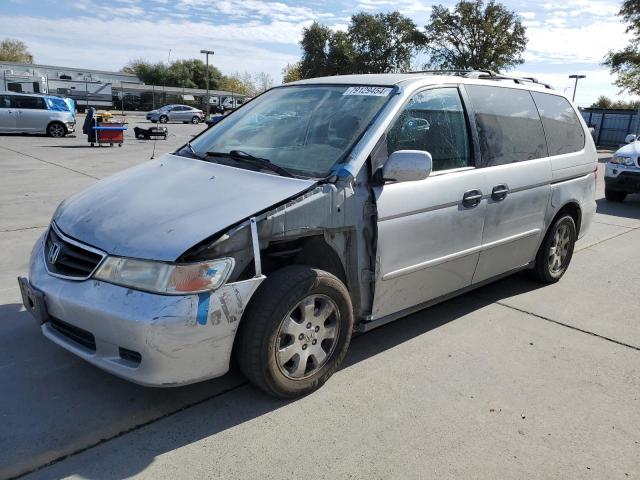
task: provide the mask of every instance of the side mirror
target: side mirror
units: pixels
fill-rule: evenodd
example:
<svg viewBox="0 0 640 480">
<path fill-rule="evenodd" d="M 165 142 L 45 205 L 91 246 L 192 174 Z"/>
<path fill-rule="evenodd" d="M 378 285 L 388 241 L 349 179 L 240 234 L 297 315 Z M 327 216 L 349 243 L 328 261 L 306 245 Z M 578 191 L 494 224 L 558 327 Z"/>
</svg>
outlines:
<svg viewBox="0 0 640 480">
<path fill-rule="evenodd" d="M 413 150 L 400 150 L 394 152 L 390 155 L 383 168 L 382 175 L 384 180 L 399 182 L 423 180 L 427 178 L 431 172 L 432 168 L 432 158 L 431 154 L 425 151 Z"/>
<path fill-rule="evenodd" d="M 636 141 L 637 140 L 637 136 L 634 134 L 630 134 L 625 137 L 625 142 L 628 143 L 632 143 Z"/>
</svg>

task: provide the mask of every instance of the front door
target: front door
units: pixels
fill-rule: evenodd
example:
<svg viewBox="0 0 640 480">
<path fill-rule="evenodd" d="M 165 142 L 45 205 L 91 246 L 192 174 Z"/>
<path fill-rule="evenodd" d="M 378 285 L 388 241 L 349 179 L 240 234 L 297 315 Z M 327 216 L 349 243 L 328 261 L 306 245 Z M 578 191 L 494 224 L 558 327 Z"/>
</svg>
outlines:
<svg viewBox="0 0 640 480">
<path fill-rule="evenodd" d="M 477 283 L 524 266 L 534 260 L 541 237 L 544 233 L 545 216 L 550 198 L 551 167 L 542 123 L 531 94 L 528 90 L 478 85 L 466 85 L 465 87 L 474 111 L 483 163 L 488 183 L 488 196 L 481 254 L 473 281 Z"/>
<path fill-rule="evenodd" d="M 0 132 L 9 133 L 15 131 L 16 119 L 17 111 L 12 107 L 11 102 L 11 95 L 0 95 Z"/>
<path fill-rule="evenodd" d="M 387 153 L 399 150 L 421 150 L 430 152 L 433 159 L 433 172 L 424 180 L 385 184 L 374 188 L 378 212 L 376 274 L 372 319 L 377 319 L 429 301 L 470 285 L 479 256 L 487 201 L 481 199 L 488 192 L 484 169 L 476 168 L 466 114 L 457 87 L 441 87 L 420 91 L 412 97 L 387 133 Z"/>
</svg>

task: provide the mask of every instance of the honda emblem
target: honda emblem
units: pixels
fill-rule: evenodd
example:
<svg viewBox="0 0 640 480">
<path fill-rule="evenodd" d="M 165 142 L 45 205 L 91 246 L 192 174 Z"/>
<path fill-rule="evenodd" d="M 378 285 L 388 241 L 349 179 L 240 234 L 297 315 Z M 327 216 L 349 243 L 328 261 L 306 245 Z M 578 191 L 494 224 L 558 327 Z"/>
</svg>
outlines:
<svg viewBox="0 0 640 480">
<path fill-rule="evenodd" d="M 57 243 L 52 243 L 48 251 L 47 258 L 50 264 L 55 264 L 59 256 L 61 250 L 61 246 Z"/>
</svg>

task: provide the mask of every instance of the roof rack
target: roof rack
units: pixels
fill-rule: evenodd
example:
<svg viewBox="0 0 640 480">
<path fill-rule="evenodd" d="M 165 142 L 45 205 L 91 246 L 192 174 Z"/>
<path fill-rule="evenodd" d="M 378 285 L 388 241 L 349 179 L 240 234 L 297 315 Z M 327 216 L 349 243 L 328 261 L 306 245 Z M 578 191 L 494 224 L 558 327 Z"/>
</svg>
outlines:
<svg viewBox="0 0 640 480">
<path fill-rule="evenodd" d="M 453 69 L 451 70 L 430 70 L 410 71 L 405 73 L 422 73 L 446 75 L 458 75 L 467 78 L 489 80 L 503 80 L 512 81 L 517 84 L 533 83 L 541 85 L 548 89 L 554 89 L 551 85 L 539 81 L 533 77 L 516 77 L 500 74 L 491 70 L 475 70 Z"/>
</svg>

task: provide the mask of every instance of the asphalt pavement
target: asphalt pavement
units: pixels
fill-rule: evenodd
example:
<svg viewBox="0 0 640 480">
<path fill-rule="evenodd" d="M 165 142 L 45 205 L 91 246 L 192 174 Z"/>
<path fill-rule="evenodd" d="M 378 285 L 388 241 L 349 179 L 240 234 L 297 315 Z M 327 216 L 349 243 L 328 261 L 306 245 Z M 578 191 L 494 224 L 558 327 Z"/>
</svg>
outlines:
<svg viewBox="0 0 640 480">
<path fill-rule="evenodd" d="M 56 479 L 61 478 L 111 479 L 242 478 L 591 478 L 640 478 L 640 196 L 630 196 L 624 204 L 607 203 L 603 198 L 601 163 L 596 221 L 587 236 L 579 242 L 570 269 L 560 283 L 547 287 L 534 282 L 524 272 L 355 338 L 344 365 L 319 392 L 288 403 L 267 398 L 234 370 L 220 379 L 175 389 L 142 388 L 100 371 L 46 340 L 21 304 L 15 276 L 26 274 L 29 252 L 62 199 L 115 172 L 150 159 L 154 142 L 135 140 L 130 130 L 123 147 L 90 148 L 83 137 L 57 139 L 0 135 L 0 478 Z M 205 127 L 170 123 L 168 140 L 155 142 L 156 156 L 173 150 Z"/>
</svg>

